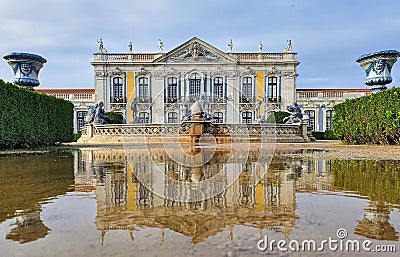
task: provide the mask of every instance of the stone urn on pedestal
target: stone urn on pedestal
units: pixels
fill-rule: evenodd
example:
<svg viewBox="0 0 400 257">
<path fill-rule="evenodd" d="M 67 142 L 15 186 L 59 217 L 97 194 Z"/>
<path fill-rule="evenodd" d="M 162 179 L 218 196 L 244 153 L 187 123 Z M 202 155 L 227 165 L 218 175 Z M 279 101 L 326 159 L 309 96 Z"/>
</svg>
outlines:
<svg viewBox="0 0 400 257">
<path fill-rule="evenodd" d="M 38 75 L 40 70 L 47 61 L 46 59 L 40 56 L 35 54 L 27 53 L 14 52 L 10 54 L 3 57 L 6 60 L 13 70 L 14 74 L 14 78 L 13 82 L 16 84 L 29 90 L 33 90 L 33 88 L 41 85 L 38 79 Z"/>
<path fill-rule="evenodd" d="M 371 88 L 372 93 L 380 92 L 387 89 L 386 85 L 392 82 L 391 72 L 393 64 L 398 60 L 396 59 L 400 56 L 400 52 L 393 50 L 385 50 L 377 52 L 365 54 L 361 56 L 356 60 L 365 71 L 366 73 L 366 77 L 365 84 Z"/>
</svg>

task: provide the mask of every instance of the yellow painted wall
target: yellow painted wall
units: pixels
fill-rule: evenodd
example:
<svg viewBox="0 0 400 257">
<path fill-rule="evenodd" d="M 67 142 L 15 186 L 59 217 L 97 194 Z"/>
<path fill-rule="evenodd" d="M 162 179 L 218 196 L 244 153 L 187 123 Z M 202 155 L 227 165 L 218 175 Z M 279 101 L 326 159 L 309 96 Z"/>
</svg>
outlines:
<svg viewBox="0 0 400 257">
<path fill-rule="evenodd" d="M 264 75 L 265 77 L 264 71 L 257 71 L 256 74 L 256 98 L 261 97 L 265 98 L 265 82 Z M 264 113 L 264 107 L 263 104 L 260 108 L 260 113 Z"/>
<path fill-rule="evenodd" d="M 135 85 L 134 72 L 127 72 L 126 80 L 127 86 L 127 103 L 131 103 L 133 100 L 135 96 Z M 130 107 L 131 106 L 127 106 L 127 123 L 129 123 L 131 122 L 133 118 L 132 115 L 132 111 Z"/>
<path fill-rule="evenodd" d="M 264 194 L 265 186 L 264 181 L 265 183 L 264 176 L 264 169 L 260 167 L 259 174 L 261 178 L 261 179 L 256 186 L 256 199 L 255 210 L 256 212 L 260 212 L 264 211 L 265 205 L 265 198 Z"/>
<path fill-rule="evenodd" d="M 133 171 L 130 165 L 128 165 L 128 179 L 127 183 L 128 187 L 127 206 L 127 209 L 130 211 L 135 211 L 136 209 L 136 183 L 133 183 L 132 181 L 132 177 Z"/>
</svg>

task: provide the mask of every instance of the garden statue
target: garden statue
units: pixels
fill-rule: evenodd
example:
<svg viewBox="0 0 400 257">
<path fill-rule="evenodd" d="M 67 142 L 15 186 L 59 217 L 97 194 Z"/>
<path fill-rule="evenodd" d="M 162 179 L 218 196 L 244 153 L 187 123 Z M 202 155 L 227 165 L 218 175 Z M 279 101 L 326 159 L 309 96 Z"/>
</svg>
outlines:
<svg viewBox="0 0 400 257">
<path fill-rule="evenodd" d="M 86 120 L 85 120 L 87 124 L 92 124 L 101 125 L 108 124 L 110 123 L 110 119 L 105 115 L 104 107 L 104 103 L 101 101 L 97 104 L 96 104 L 94 109 L 86 116 Z"/>
<path fill-rule="evenodd" d="M 295 102 L 288 106 L 286 107 L 287 111 L 291 113 L 291 115 L 287 117 L 284 118 L 283 121 L 286 124 L 299 124 L 302 122 L 303 116 L 301 112 L 300 108 L 296 102 Z"/>
</svg>

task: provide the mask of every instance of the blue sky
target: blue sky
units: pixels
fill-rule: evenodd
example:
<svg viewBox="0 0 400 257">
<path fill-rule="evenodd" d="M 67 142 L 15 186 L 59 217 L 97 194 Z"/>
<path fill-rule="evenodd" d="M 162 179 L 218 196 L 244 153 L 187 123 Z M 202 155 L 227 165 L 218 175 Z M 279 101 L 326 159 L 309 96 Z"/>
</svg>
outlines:
<svg viewBox="0 0 400 257">
<path fill-rule="evenodd" d="M 234 39 L 234 52 L 258 52 L 258 42 L 262 40 L 264 52 L 283 52 L 287 39 L 291 39 L 294 51 L 298 52 L 298 88 L 366 88 L 363 83 L 365 76 L 361 68 L 355 61 L 361 54 L 387 49 L 400 50 L 400 1 L 392 0 L 259 0 L 245 1 L 205 0 L 165 0 L 129 1 L 115 0 L 111 1 L 97 0 L 22 0 L 18 1 L 1 1 L 0 8 L 2 15 L 0 26 L 0 52 L 1 56 L 17 51 L 35 53 L 43 56 L 48 60 L 40 74 L 41 88 L 94 88 L 93 72 L 90 62 L 98 47 L 96 40 L 101 37 L 108 52 L 127 52 L 129 41 L 133 42 L 135 52 L 158 52 L 157 41 L 160 37 L 164 43 L 164 51 L 168 51 L 195 36 L 224 51 L 228 51 L 227 44 L 230 38 Z M 13 78 L 12 71 L 4 59 L 0 63 L 0 78 L 10 82 Z M 394 80 L 391 85 L 398 85 L 400 80 L 400 61 L 393 66 L 392 76 Z"/>
</svg>

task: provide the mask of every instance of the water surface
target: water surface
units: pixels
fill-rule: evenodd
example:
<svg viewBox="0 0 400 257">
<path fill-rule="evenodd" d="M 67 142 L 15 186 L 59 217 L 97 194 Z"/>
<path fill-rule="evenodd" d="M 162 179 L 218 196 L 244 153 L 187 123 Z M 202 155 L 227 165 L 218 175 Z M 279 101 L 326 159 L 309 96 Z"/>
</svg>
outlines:
<svg viewBox="0 0 400 257">
<path fill-rule="evenodd" d="M 302 159 L 297 155 L 304 150 L 289 150 L 275 153 L 272 161 L 255 150 L 246 155 L 239 151 L 218 150 L 211 155 L 190 150 L 188 155 L 172 154 L 161 149 L 142 149 L 127 152 L 122 149 L 85 149 L 72 153 L 13 156 L 1 157 L 0 172 L 0 248 L 3 256 L 267 256 L 340 256 L 344 254 L 352 256 L 397 256 L 396 253 L 382 253 L 359 251 L 344 252 L 327 250 L 320 252 L 282 252 L 275 247 L 273 251 L 261 251 L 256 247 L 260 239 L 277 240 L 313 240 L 320 242 L 331 237 L 338 240 L 336 233 L 341 228 L 346 230 L 348 239 L 363 241 L 370 239 L 373 245 L 393 245 L 400 251 L 399 237 L 400 225 L 400 164 L 393 161 L 361 161 L 321 159 Z M 194 165 L 204 161 L 206 165 Z"/>
</svg>

